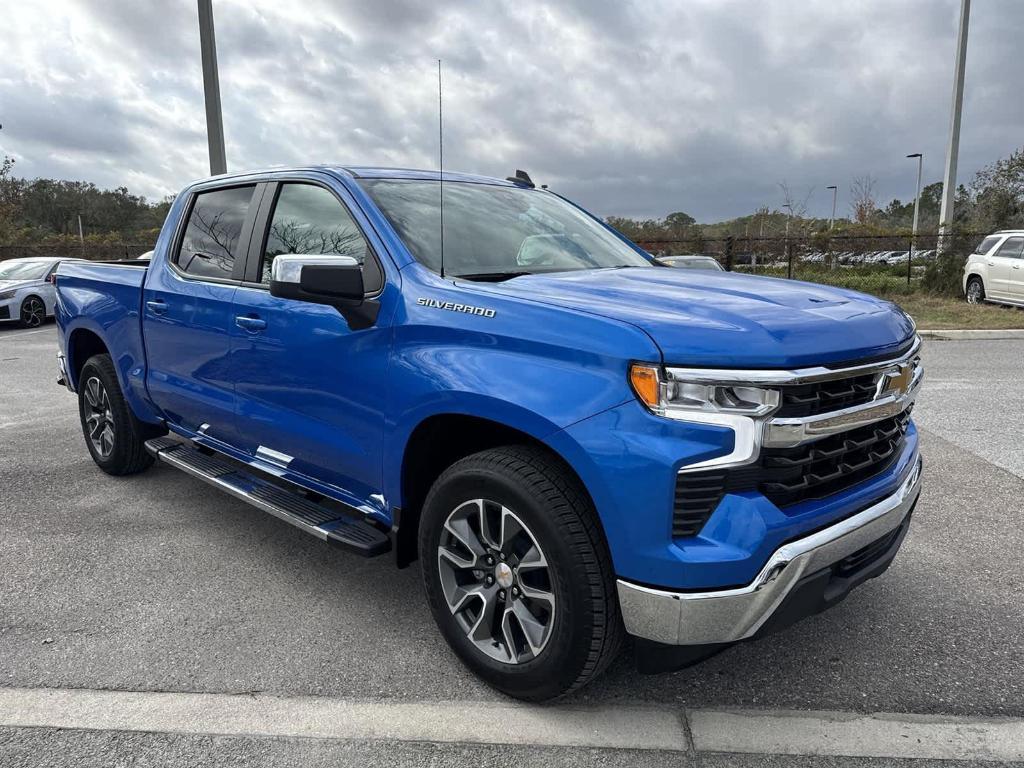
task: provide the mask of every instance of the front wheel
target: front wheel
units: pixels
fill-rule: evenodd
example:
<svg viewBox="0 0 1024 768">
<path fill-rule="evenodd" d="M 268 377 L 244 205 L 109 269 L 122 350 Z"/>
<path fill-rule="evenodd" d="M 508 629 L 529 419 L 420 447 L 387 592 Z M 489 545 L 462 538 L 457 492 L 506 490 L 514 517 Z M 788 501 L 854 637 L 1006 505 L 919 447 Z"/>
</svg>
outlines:
<svg viewBox="0 0 1024 768">
<path fill-rule="evenodd" d="M 23 328 L 36 328 L 40 326 L 44 323 L 46 315 L 45 305 L 40 297 L 34 296 L 28 296 L 21 304 L 19 315 L 19 325 Z"/>
<path fill-rule="evenodd" d="M 979 304 L 984 300 L 985 296 L 984 286 L 980 277 L 971 277 L 967 283 L 966 292 L 966 301 L 970 304 Z"/>
<path fill-rule="evenodd" d="M 470 669 L 495 688 L 516 698 L 537 701 L 554 698 L 581 687 L 605 668 L 619 649 L 623 633 L 610 557 L 593 508 L 573 475 L 551 455 L 531 447 L 517 446 L 484 451 L 456 462 L 438 478 L 425 500 L 420 527 L 419 546 L 426 592 L 434 618 L 451 648 Z"/>
<path fill-rule="evenodd" d="M 87 359 L 78 378 L 79 409 L 82 428 L 87 447 L 95 463 L 105 472 L 112 475 L 126 475 L 141 472 L 153 464 L 153 458 L 145 450 L 144 441 L 163 432 L 138 420 L 131 411 L 121 391 L 111 357 L 105 353 Z"/>
</svg>

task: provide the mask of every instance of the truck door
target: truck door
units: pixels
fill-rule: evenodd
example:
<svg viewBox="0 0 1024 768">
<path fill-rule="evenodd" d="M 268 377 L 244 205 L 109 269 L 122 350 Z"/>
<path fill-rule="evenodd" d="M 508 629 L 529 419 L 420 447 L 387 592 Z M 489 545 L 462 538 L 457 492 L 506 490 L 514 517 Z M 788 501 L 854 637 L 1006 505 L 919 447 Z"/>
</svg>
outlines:
<svg viewBox="0 0 1024 768">
<path fill-rule="evenodd" d="M 389 283 L 367 235 L 368 227 L 346 190 L 327 181 L 294 180 L 267 185 L 250 252 L 247 279 L 235 294 L 231 365 L 237 397 L 237 430 L 241 447 L 263 463 L 333 486 L 356 503 L 365 502 L 382 488 L 381 450 L 387 393 L 386 370 L 390 347 L 389 322 L 397 296 L 397 285 Z M 353 331 L 335 307 L 270 296 L 269 285 L 273 257 L 284 254 L 350 256 L 362 264 L 367 295 L 379 295 L 381 307 L 376 326 Z"/>
<path fill-rule="evenodd" d="M 147 386 L 153 400 L 171 424 L 229 443 L 234 442 L 234 383 L 228 363 L 231 330 L 234 326 L 233 297 L 240 281 L 256 208 L 252 202 L 258 186 L 252 184 L 197 192 L 191 201 L 186 219 L 165 257 L 156 259 L 148 272 L 143 295 L 143 327 L 148 366 Z"/>
<path fill-rule="evenodd" d="M 1007 244 L 1012 240 L 1018 241 L 1016 248 L 1009 250 L 1006 255 L 1009 264 L 1007 286 L 1008 298 L 1017 302 L 1024 302 L 1024 237 L 1014 237 L 1008 239 Z"/>
</svg>

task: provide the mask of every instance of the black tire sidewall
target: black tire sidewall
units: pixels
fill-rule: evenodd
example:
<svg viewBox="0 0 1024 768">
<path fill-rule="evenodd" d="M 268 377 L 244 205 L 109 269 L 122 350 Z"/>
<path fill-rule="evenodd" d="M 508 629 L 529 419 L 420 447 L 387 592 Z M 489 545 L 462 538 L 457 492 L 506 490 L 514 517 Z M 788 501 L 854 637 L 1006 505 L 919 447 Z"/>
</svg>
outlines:
<svg viewBox="0 0 1024 768">
<path fill-rule="evenodd" d="M 541 700 L 556 697 L 571 687 L 580 675 L 591 645 L 595 618 L 591 606 L 592 596 L 581 554 L 573 549 L 540 498 L 508 473 L 477 467 L 467 467 L 454 475 L 441 477 L 425 501 L 420 529 L 420 556 L 428 602 L 443 636 L 462 661 L 486 682 L 501 691 L 518 698 Z M 441 589 L 437 561 L 437 552 L 444 523 L 448 515 L 461 504 L 476 498 L 484 498 L 501 504 L 513 511 L 530 529 L 547 558 L 555 602 L 555 618 L 548 643 L 537 658 L 517 665 L 502 663 L 485 655 L 468 639 L 451 614 Z"/>
<path fill-rule="evenodd" d="M 973 277 L 968 280 L 967 287 L 966 296 L 968 303 L 981 303 L 985 297 L 984 283 L 979 277 Z M 971 287 L 975 284 L 979 285 L 979 293 L 976 302 L 971 302 L 969 294 Z"/>
<path fill-rule="evenodd" d="M 96 355 L 88 360 L 83 367 L 78 379 L 79 412 L 82 429 L 87 448 L 95 463 L 105 472 L 117 475 L 125 473 L 132 463 L 132 441 L 137 438 L 133 431 L 135 427 L 128 405 L 124 398 L 109 355 Z M 86 382 L 94 377 L 98 379 L 106 391 L 114 424 L 114 445 L 110 455 L 105 458 L 96 452 L 89 435 L 86 420 L 87 403 L 85 398 Z"/>
</svg>

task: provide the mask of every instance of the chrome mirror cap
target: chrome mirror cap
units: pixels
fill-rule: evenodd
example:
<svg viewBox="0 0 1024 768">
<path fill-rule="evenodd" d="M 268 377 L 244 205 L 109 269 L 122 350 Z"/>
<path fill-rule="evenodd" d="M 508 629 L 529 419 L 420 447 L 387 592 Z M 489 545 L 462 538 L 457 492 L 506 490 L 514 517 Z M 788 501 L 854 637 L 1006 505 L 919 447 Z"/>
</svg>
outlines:
<svg viewBox="0 0 1024 768">
<path fill-rule="evenodd" d="M 359 262 L 353 257 L 337 254 L 283 254 L 273 258 L 271 265 L 271 278 L 272 282 L 287 283 L 298 285 L 301 281 L 301 271 L 304 266 L 358 266 Z"/>
</svg>

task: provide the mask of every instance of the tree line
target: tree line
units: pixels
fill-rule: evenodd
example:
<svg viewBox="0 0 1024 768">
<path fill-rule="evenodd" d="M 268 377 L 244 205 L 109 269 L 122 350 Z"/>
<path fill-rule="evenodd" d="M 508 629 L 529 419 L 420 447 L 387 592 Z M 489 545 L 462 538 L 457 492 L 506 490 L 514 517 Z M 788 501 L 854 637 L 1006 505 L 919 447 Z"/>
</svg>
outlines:
<svg viewBox="0 0 1024 768">
<path fill-rule="evenodd" d="M 781 237 L 787 234 L 804 237 L 829 231 L 829 219 L 807 216 L 807 206 L 812 190 L 801 196 L 785 182 L 779 182 L 779 206 L 775 208 L 763 207 L 748 215 L 716 223 L 700 224 L 691 216 L 681 211 L 670 213 L 663 219 L 641 219 L 613 216 L 607 218 L 608 223 L 634 240 L 644 242 L 667 241 L 694 241 L 730 237 Z M 962 231 L 984 233 L 1011 228 L 1024 228 L 1024 146 L 1010 155 L 980 170 L 969 185 L 959 185 L 955 195 L 953 228 Z M 854 179 L 849 188 L 849 215 L 837 212 L 833 234 L 860 236 L 883 235 L 908 236 L 912 229 L 914 202 L 895 199 L 883 205 L 877 199 L 875 179 L 870 174 Z M 919 208 L 919 233 L 938 231 L 943 183 L 938 182 L 922 187 Z"/>
<path fill-rule="evenodd" d="M 84 233 L 90 242 L 129 242 L 150 243 L 154 242 L 172 201 L 170 197 L 155 203 L 148 202 L 145 197 L 131 194 L 126 187 L 101 189 L 91 182 L 40 178 L 27 179 L 14 176 L 15 164 L 12 158 L 4 156 L 0 168 L 0 244 L 48 244 L 79 236 L 79 215 Z"/>
</svg>

